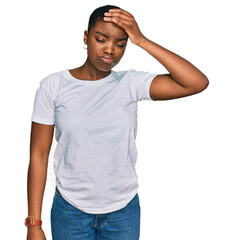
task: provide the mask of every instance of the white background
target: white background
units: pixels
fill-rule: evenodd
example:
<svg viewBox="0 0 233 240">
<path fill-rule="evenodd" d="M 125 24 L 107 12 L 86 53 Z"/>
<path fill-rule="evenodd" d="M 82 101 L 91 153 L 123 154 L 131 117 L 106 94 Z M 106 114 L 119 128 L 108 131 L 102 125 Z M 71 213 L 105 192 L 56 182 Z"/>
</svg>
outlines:
<svg viewBox="0 0 233 240">
<path fill-rule="evenodd" d="M 232 141 L 233 137 L 232 92 L 233 88 L 232 69 L 233 40 L 232 33 L 232 11 L 229 1 L 199 0 L 119 1 L 42 0 L 38 1 L 14 1 L 2 1 L 0 5 L 1 40 L 0 48 L 1 68 L 1 172 L 0 176 L 1 190 L 0 218 L 1 234 L 6 239 L 26 239 L 26 228 L 23 223 L 27 213 L 27 194 L 26 189 L 32 107 L 36 90 L 40 80 L 51 73 L 67 68 L 71 69 L 82 65 L 86 58 L 86 52 L 83 48 L 83 33 L 87 26 L 89 16 L 94 9 L 105 4 L 115 4 L 133 14 L 141 30 L 146 37 L 190 61 L 208 77 L 210 84 L 206 90 L 199 94 L 185 98 L 167 101 L 143 101 L 138 103 L 138 133 L 137 137 L 138 157 L 136 168 L 139 181 L 139 194 L 141 209 L 141 240 L 153 239 L 160 240 L 223 240 L 233 240 L 233 194 L 232 190 L 233 176 L 232 171 L 233 164 Z M 124 57 L 114 70 L 126 70 L 130 68 L 153 72 L 160 74 L 167 73 L 166 69 L 146 52 L 129 42 Z M 50 211 L 54 192 L 55 178 L 53 171 L 53 155 L 56 144 L 55 138 L 50 153 L 47 183 L 44 197 L 42 214 L 43 226 L 47 239 L 51 239 L 50 224 Z"/>
</svg>

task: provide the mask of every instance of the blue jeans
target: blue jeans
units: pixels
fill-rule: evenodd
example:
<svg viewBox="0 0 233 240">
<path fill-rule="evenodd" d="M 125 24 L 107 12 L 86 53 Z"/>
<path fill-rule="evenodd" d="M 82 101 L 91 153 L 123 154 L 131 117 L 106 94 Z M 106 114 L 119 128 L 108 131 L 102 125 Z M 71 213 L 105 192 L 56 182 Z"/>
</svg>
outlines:
<svg viewBox="0 0 233 240">
<path fill-rule="evenodd" d="M 140 230 L 140 208 L 138 192 L 135 196 L 128 204 L 127 206 L 119 210 L 103 214 L 90 214 L 82 211 L 76 208 L 66 201 L 60 194 L 57 188 L 56 188 L 51 211 L 51 224 L 52 234 L 53 240 L 139 240 Z"/>
</svg>

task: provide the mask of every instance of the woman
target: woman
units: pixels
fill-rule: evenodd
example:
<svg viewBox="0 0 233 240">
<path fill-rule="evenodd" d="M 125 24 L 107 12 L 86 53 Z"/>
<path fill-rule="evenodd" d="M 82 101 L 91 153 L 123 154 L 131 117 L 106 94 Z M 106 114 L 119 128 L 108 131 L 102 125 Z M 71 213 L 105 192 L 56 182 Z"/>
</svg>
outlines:
<svg viewBox="0 0 233 240">
<path fill-rule="evenodd" d="M 56 177 L 56 187 L 51 214 L 51 222 L 53 239 L 57 240 L 72 239 L 104 239 L 135 240 L 139 239 L 140 227 L 140 209 L 137 178 L 134 167 L 137 159 L 137 152 L 135 141 L 137 130 L 137 102 L 143 100 L 168 100 L 192 95 L 203 91 L 208 85 L 208 80 L 204 74 L 186 60 L 146 38 L 140 30 L 132 14 L 115 6 L 106 5 L 97 9 L 90 16 L 88 30 L 84 32 L 84 42 L 87 47 L 87 58 L 85 63 L 80 67 L 70 70 L 66 69 L 49 75 L 42 80 L 36 94 L 32 118 L 30 153 L 30 161 L 28 173 L 28 217 L 25 222 L 28 227 L 27 240 L 41 240 L 46 238 L 41 227 L 41 212 L 48 160 L 55 124 L 56 128 L 55 137 L 58 143 L 54 155 L 54 169 Z M 150 54 L 168 70 L 169 74 L 158 75 L 151 73 L 133 70 L 116 72 L 111 69 L 120 61 L 126 48 L 128 38 L 136 45 L 142 48 Z"/>
</svg>

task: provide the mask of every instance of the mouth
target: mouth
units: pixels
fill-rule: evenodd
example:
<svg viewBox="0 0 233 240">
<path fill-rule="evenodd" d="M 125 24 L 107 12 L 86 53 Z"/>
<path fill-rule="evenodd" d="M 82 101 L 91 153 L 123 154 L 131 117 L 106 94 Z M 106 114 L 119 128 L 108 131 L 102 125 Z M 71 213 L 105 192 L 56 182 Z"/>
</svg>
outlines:
<svg viewBox="0 0 233 240">
<path fill-rule="evenodd" d="M 107 63 L 110 64 L 114 62 L 114 59 L 112 57 L 108 56 L 102 56 L 104 57 L 99 57 L 99 58 L 103 63 Z"/>
</svg>

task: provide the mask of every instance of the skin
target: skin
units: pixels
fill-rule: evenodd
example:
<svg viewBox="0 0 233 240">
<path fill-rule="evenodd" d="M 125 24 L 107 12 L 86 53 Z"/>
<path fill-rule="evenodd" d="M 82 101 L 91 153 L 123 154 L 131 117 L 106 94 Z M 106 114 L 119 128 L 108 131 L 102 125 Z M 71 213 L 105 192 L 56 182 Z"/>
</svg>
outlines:
<svg viewBox="0 0 233 240">
<path fill-rule="evenodd" d="M 208 86 L 209 82 L 206 76 L 202 72 L 189 62 L 183 58 L 176 54 L 168 50 L 146 38 L 142 33 L 139 28 L 137 23 L 134 18 L 133 15 L 126 11 L 121 9 L 113 9 L 106 13 L 105 12 L 105 16 L 104 21 L 108 22 L 112 22 L 123 28 L 128 35 L 132 43 L 142 48 L 154 57 L 158 61 L 168 70 L 169 74 L 164 74 L 156 76 L 153 80 L 150 87 L 150 95 L 153 100 L 166 100 L 178 98 L 187 96 L 192 95 L 198 93 L 202 91 Z"/>
<path fill-rule="evenodd" d="M 86 61 L 83 66 L 75 69 L 70 70 L 70 73 L 75 77 L 79 79 L 86 80 L 97 80 L 105 77 L 110 74 L 113 67 L 118 64 L 124 53 L 127 44 L 128 36 L 124 30 L 120 27 L 113 23 L 105 22 L 100 19 L 91 29 L 89 34 L 87 30 L 84 33 L 84 41 L 87 46 L 87 57 Z M 107 56 L 114 60 L 112 63 L 104 63 L 99 57 Z"/>
<path fill-rule="evenodd" d="M 54 125 L 50 125 L 40 124 L 33 121 L 31 127 L 30 150 L 30 161 L 28 171 L 28 180 L 27 184 L 28 200 L 28 216 L 31 216 L 32 218 L 40 220 L 41 218 L 42 201 L 43 197 L 46 180 L 47 174 L 48 158 L 52 143 L 54 131 Z M 45 240 L 45 234 L 40 226 L 28 227 L 27 240 Z"/>
<path fill-rule="evenodd" d="M 106 77 L 111 73 L 111 69 L 119 62 L 123 55 L 129 38 L 132 43 L 140 47 L 149 53 L 167 69 L 169 73 L 158 75 L 153 79 L 150 89 L 150 95 L 153 100 L 166 100 L 189 96 L 201 92 L 208 86 L 209 82 L 205 75 L 188 61 L 174 53 L 153 42 L 145 37 L 140 30 L 132 14 L 122 9 L 113 9 L 106 13 L 103 21 L 98 21 L 92 29 L 88 32 L 84 31 L 84 41 L 87 45 L 87 59 L 83 65 L 69 71 L 73 76 L 79 79 L 86 80 L 97 80 Z M 54 131 L 54 125 L 48 125 L 32 122 L 31 130 L 30 149 L 30 161 L 28 171 L 28 215 L 35 219 L 41 219 L 42 202 L 46 180 L 49 154 L 52 143 Z M 28 229 L 27 240 L 46 240 L 45 234 L 40 226 L 36 226 Z M 111 62 L 107 62 L 100 58 L 104 56 L 113 60 Z"/>
</svg>

